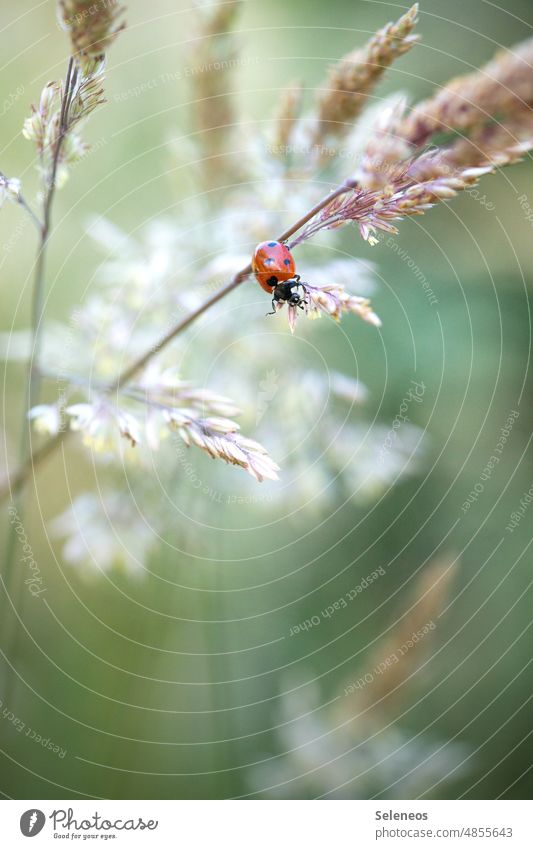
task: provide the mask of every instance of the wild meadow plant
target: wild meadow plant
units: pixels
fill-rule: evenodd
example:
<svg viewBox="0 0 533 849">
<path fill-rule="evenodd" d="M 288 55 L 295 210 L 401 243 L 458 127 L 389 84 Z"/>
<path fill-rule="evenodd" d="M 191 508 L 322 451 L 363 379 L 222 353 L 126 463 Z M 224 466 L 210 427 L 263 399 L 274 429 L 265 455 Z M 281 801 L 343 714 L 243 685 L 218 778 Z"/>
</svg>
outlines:
<svg viewBox="0 0 533 849">
<path fill-rule="evenodd" d="M 42 183 L 37 210 L 31 207 L 17 178 L 1 176 L 0 196 L 23 206 L 38 230 L 39 239 L 28 350 L 28 379 L 19 466 L 10 468 L 0 494 L 18 499 L 28 479 L 73 433 L 106 467 L 109 510 L 105 519 L 98 507 L 104 491 L 79 495 L 54 527 L 68 538 L 64 554 L 76 563 L 88 558 L 77 537 L 80 522 L 93 528 L 102 570 L 124 557 L 112 527 L 124 524 L 141 567 L 151 548 L 146 526 L 129 524 L 120 501 L 121 467 L 127 463 L 130 487 L 136 480 L 139 501 L 155 497 L 147 481 L 156 451 L 163 482 L 167 469 L 186 478 L 185 446 L 246 471 L 255 482 L 276 481 L 281 473 L 292 478 L 291 488 L 272 489 L 272 500 L 300 498 L 309 510 L 335 498 L 338 489 L 357 499 L 369 499 L 403 474 L 416 472 L 419 457 L 411 457 L 420 433 L 409 423 L 399 431 L 390 452 L 382 453 L 387 427 L 368 427 L 358 411 L 367 390 L 353 375 L 298 368 L 288 383 L 277 380 L 276 366 L 257 356 L 253 335 L 276 323 L 276 363 L 292 362 L 294 339 L 275 318 L 266 319 L 262 308 L 246 304 L 249 334 L 242 334 L 242 308 L 251 290 L 251 254 L 256 243 L 274 237 L 294 250 L 324 232 L 349 227 L 378 251 L 381 237 L 398 234 L 398 222 L 449 200 L 501 166 L 518 162 L 533 145 L 533 40 L 500 52 L 483 69 L 450 82 L 422 103 L 410 108 L 403 96 L 392 96 L 369 108 L 371 94 L 389 66 L 416 45 L 417 5 L 334 65 L 307 111 L 300 83 L 288 83 L 264 138 L 241 127 L 235 98 L 228 93 L 228 76 L 240 73 L 239 46 L 234 30 L 241 2 L 199 3 L 194 14 L 195 52 L 190 58 L 202 71 L 190 74 L 194 140 L 169 146 L 180 164 L 192 162 L 199 191 L 184 211 L 150 222 L 137 240 L 121 231 L 115 223 L 96 216 L 87 231 L 107 257 L 98 270 L 98 284 L 68 323 L 48 329 L 43 309 L 46 280 L 46 256 L 55 194 L 88 148 L 80 133 L 90 115 L 104 100 L 105 56 L 125 27 L 125 9 L 111 0 L 61 0 L 58 19 L 70 38 L 71 52 L 65 79 L 46 84 L 22 131 L 34 148 Z M 351 313 L 377 329 L 381 324 L 368 299 L 375 289 L 373 264 L 355 258 L 330 260 L 324 246 L 315 246 L 311 254 L 297 252 L 298 269 L 306 283 L 303 309 L 280 301 L 276 311 L 287 314 L 289 327 L 320 349 L 320 331 L 306 320 L 327 316 L 338 322 Z M 226 483 L 214 463 L 207 479 L 188 489 L 188 500 L 223 491 Z M 222 350 L 226 352 L 214 385 L 205 386 L 201 368 L 215 361 Z M 191 353 L 185 332 L 197 321 L 199 344 Z M 175 515 L 160 509 L 161 533 Z M 28 419 L 33 427 L 37 447 L 29 451 Z M 268 373 L 268 401 L 258 390 Z M 199 227 L 195 222 L 216 219 L 216 227 Z M 286 458 L 273 459 L 280 445 Z M 348 461 L 358 445 L 357 464 Z M 137 354 L 124 363 L 125 349 Z M 242 414 L 246 436 L 236 420 Z M 318 427 L 315 410 L 324 410 Z"/>
</svg>

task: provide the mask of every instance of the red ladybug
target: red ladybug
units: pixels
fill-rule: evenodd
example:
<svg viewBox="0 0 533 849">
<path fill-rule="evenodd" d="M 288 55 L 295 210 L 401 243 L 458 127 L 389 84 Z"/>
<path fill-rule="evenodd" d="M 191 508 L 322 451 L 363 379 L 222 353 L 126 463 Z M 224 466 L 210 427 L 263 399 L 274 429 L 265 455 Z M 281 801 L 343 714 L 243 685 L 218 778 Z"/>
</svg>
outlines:
<svg viewBox="0 0 533 849">
<path fill-rule="evenodd" d="M 276 302 L 286 302 L 291 306 L 298 306 L 303 310 L 306 300 L 306 290 L 304 284 L 300 282 L 300 276 L 295 273 L 295 263 L 289 248 L 283 243 L 276 241 L 265 241 L 256 246 L 252 260 L 252 267 L 256 278 L 262 289 L 272 295 L 272 314 L 276 312 Z"/>
</svg>

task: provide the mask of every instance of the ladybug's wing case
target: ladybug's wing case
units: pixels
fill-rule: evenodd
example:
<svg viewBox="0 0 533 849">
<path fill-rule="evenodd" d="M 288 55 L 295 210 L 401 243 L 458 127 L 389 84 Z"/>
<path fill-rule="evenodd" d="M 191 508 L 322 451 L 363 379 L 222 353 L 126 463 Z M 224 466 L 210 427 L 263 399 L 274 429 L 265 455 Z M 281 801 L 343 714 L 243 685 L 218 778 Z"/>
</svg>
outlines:
<svg viewBox="0 0 533 849">
<path fill-rule="evenodd" d="M 263 273 L 260 274 L 256 273 L 256 278 L 259 284 L 263 290 L 269 294 L 272 294 L 276 284 L 276 282 L 272 283 L 266 282 L 272 278 L 271 274 L 267 275 Z"/>
<path fill-rule="evenodd" d="M 278 280 L 277 272 L 278 270 L 278 264 L 274 249 L 276 243 L 271 243 L 263 242 L 257 246 L 253 256 L 252 265 L 255 276 L 262 289 L 270 294 Z"/>
<path fill-rule="evenodd" d="M 259 284 L 264 291 L 271 293 L 276 284 L 294 277 L 295 271 L 294 260 L 287 246 L 279 242 L 261 242 L 255 250 L 252 262 L 253 271 Z"/>
<path fill-rule="evenodd" d="M 273 250 L 275 257 L 278 280 L 283 281 L 288 280 L 293 278 L 295 274 L 295 267 L 294 260 L 290 251 L 286 245 L 278 242 Z"/>
</svg>

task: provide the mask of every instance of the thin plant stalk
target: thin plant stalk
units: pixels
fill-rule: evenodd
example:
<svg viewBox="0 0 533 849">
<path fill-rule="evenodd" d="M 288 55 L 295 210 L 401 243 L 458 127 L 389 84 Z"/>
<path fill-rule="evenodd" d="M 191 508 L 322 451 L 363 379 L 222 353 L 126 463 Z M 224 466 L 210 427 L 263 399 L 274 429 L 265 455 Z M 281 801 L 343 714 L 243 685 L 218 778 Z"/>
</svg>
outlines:
<svg viewBox="0 0 533 849">
<path fill-rule="evenodd" d="M 18 204 L 26 211 L 33 223 L 37 229 L 40 237 L 42 233 L 43 224 L 34 212 L 22 194 L 18 197 Z"/>
<path fill-rule="evenodd" d="M 76 83 L 77 72 L 74 65 L 74 61 L 71 56 L 68 66 L 62 103 L 58 138 L 54 153 L 51 172 L 44 201 L 43 220 L 33 288 L 31 329 L 32 335 L 31 352 L 28 371 L 28 386 L 27 407 L 24 411 L 25 418 L 33 405 L 38 402 L 40 387 L 40 375 L 39 370 L 32 367 L 33 360 L 38 363 L 42 337 L 42 316 L 44 301 L 44 291 L 46 251 L 51 228 L 51 216 L 56 187 L 57 172 L 61 150 L 66 133 L 67 127 L 68 113 L 72 92 Z"/>
<path fill-rule="evenodd" d="M 29 431 L 28 412 L 38 401 L 41 385 L 41 375 L 39 369 L 33 367 L 33 361 L 38 361 L 41 347 L 42 337 L 46 257 L 47 248 L 51 227 L 51 214 L 56 187 L 57 173 L 63 142 L 67 131 L 68 113 L 72 92 L 76 83 L 77 72 L 75 68 L 74 61 L 71 56 L 68 66 L 61 108 L 59 131 L 44 199 L 42 224 L 23 199 L 19 201 L 39 226 L 40 232 L 32 291 L 31 320 L 31 342 L 20 432 L 19 455 L 19 467 L 24 468 L 31 464 L 31 458 L 27 456 L 29 452 Z M 4 582 L 6 594 L 10 592 L 16 541 L 15 523 L 11 522 L 9 526 L 4 561 Z M 23 503 L 19 496 L 16 501 L 16 508 L 19 519 L 23 517 Z M 6 686 L 6 700 L 8 697 L 8 685 L 13 676 L 9 676 Z M 12 488 L 12 495 L 18 495 L 19 489 Z"/>
</svg>

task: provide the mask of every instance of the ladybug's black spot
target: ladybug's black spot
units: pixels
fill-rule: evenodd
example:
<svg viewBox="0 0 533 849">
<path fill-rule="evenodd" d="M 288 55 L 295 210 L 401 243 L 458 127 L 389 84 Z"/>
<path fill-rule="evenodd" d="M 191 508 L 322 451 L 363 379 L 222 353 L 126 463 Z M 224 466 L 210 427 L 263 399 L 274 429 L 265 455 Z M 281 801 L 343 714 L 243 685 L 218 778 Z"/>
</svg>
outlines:
<svg viewBox="0 0 533 849">
<path fill-rule="evenodd" d="M 278 244 L 275 242 L 271 242 L 267 244 L 269 245 L 267 246 L 272 247 L 274 247 Z"/>
<path fill-rule="evenodd" d="M 276 286 L 278 282 L 278 278 L 276 276 L 272 276 L 266 281 L 267 285 L 272 286 L 272 287 Z"/>
<path fill-rule="evenodd" d="M 290 258 L 289 260 L 288 258 L 284 260 L 284 264 L 288 266 L 290 265 Z"/>
</svg>

